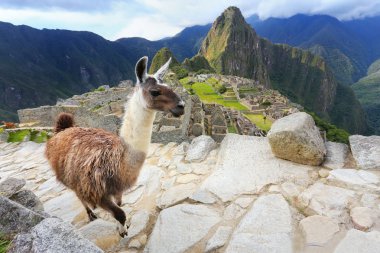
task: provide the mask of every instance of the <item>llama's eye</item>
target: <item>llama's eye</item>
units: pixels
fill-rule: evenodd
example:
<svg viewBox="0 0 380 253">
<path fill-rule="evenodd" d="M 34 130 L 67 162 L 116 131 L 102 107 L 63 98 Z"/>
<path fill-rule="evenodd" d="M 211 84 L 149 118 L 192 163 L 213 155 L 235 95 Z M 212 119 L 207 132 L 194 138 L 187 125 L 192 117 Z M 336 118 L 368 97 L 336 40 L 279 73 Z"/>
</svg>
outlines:
<svg viewBox="0 0 380 253">
<path fill-rule="evenodd" d="M 156 97 L 160 95 L 160 91 L 156 90 L 150 90 L 150 94 L 154 97 Z"/>
</svg>

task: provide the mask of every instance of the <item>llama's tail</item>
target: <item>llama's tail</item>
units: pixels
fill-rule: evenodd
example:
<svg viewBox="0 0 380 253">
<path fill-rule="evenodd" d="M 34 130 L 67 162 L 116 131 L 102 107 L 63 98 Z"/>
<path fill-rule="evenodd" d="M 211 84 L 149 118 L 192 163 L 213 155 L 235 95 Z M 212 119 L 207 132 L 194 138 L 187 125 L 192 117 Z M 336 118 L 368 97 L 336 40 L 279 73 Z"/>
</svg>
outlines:
<svg viewBox="0 0 380 253">
<path fill-rule="evenodd" d="M 74 126 L 74 119 L 72 114 L 66 113 L 60 113 L 57 119 L 54 131 L 56 133 L 58 133 L 66 129 Z"/>
</svg>

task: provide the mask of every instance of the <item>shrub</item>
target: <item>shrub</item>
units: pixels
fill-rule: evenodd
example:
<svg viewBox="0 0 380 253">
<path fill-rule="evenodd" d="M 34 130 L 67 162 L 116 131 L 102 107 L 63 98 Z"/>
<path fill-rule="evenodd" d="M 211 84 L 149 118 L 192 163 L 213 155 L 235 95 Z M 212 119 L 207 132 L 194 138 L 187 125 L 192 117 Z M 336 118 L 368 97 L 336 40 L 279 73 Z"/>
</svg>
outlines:
<svg viewBox="0 0 380 253">
<path fill-rule="evenodd" d="M 226 86 L 222 85 L 218 88 L 218 92 L 221 94 L 225 93 L 227 90 Z"/>
<path fill-rule="evenodd" d="M 171 68 L 172 70 L 176 75 L 178 79 L 180 79 L 184 78 L 188 76 L 188 71 L 184 68 L 183 67 L 178 65 L 179 66 L 174 66 Z"/>
<path fill-rule="evenodd" d="M 338 128 L 334 125 L 333 125 L 317 116 L 316 114 L 312 112 L 308 112 L 313 118 L 317 126 L 321 129 L 325 131 L 326 131 L 326 136 L 329 141 L 338 142 L 342 143 L 349 144 L 349 138 L 350 134 L 346 131 L 343 129 Z"/>
<path fill-rule="evenodd" d="M 267 101 L 264 102 L 260 104 L 263 106 L 270 106 L 271 104 L 271 102 Z"/>
</svg>

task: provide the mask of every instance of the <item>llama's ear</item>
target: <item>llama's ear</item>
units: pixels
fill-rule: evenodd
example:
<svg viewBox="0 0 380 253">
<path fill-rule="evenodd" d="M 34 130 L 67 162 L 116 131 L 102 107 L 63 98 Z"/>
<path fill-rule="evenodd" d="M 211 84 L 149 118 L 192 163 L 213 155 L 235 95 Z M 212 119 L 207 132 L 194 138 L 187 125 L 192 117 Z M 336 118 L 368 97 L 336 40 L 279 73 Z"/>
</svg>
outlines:
<svg viewBox="0 0 380 253">
<path fill-rule="evenodd" d="M 154 76 L 156 79 L 163 80 L 164 75 L 166 74 L 169 68 L 169 66 L 171 62 L 172 58 L 170 57 L 168 61 L 154 74 Z"/>
<path fill-rule="evenodd" d="M 140 59 L 139 60 L 136 64 L 135 71 L 137 82 L 138 83 L 144 83 L 147 77 L 147 68 L 148 58 L 149 57 L 145 56 Z"/>
</svg>

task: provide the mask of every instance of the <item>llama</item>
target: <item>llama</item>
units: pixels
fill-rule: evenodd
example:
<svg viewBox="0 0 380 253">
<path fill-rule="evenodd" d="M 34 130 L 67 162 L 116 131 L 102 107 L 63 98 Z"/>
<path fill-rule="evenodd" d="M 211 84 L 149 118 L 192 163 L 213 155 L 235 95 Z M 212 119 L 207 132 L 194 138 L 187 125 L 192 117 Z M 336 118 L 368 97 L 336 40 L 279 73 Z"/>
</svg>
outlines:
<svg viewBox="0 0 380 253">
<path fill-rule="evenodd" d="M 114 218 L 120 223 L 118 227 L 121 236 L 125 236 L 127 232 L 124 226 L 126 219 L 125 213 L 120 207 L 122 203 L 122 193 L 133 185 L 136 181 L 147 154 L 150 142 L 154 119 L 157 111 L 170 111 L 176 118 L 184 113 L 184 102 L 175 92 L 162 81 L 164 76 L 168 69 L 171 59 L 166 63 L 153 75 L 147 75 L 147 57 L 143 57 L 137 62 L 135 70 L 137 79 L 137 83 L 132 96 L 126 104 L 119 136 L 101 129 L 91 128 L 74 127 L 74 123 L 72 114 L 63 113 L 58 116 L 55 128 L 55 134 L 47 143 L 45 154 L 58 180 L 74 191 L 84 206 L 90 221 L 97 218 L 92 210 L 98 206 L 113 214 Z"/>
</svg>

